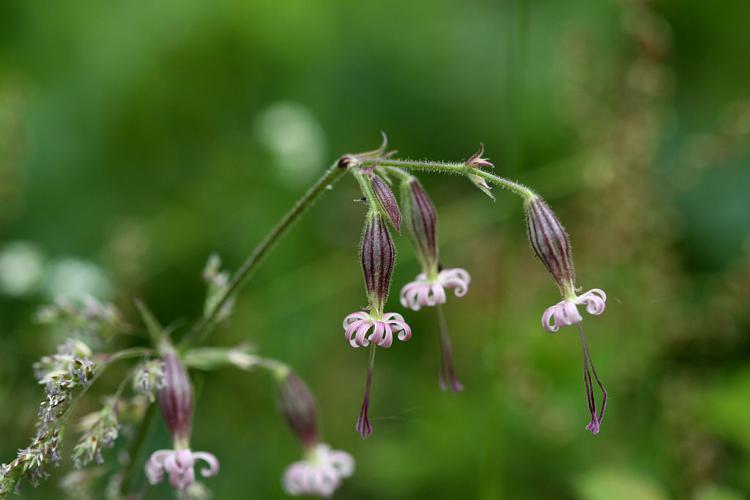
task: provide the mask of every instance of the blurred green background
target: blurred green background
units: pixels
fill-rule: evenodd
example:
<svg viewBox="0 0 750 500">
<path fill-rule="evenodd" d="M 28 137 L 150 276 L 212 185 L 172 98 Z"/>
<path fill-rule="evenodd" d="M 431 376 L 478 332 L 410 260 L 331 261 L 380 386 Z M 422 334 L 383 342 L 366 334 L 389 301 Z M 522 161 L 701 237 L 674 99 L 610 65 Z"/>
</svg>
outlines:
<svg viewBox="0 0 750 500">
<path fill-rule="evenodd" d="M 469 157 L 483 141 L 498 173 L 529 185 L 546 197 L 571 233 L 580 286 L 608 291 L 607 313 L 585 321 L 596 365 L 612 397 L 600 436 L 589 435 L 577 337 L 571 327 L 551 336 L 540 328 L 540 313 L 559 299 L 555 285 L 529 250 L 519 199 L 500 191 L 494 204 L 462 178 L 432 176 L 422 178 L 439 209 L 443 263 L 472 272 L 472 290 L 461 300 L 450 297 L 447 310 L 463 394 L 442 393 L 437 386 L 439 351 L 433 311 L 406 314 L 416 335 L 377 356 L 372 412 L 375 434 L 364 442 L 353 430 L 364 385 L 367 352 L 352 350 L 342 338 L 341 319 L 366 302 L 356 250 L 363 213 L 355 183 L 346 178 L 317 204 L 275 251 L 239 298 L 231 326 L 210 337 L 214 346 L 252 341 L 263 354 L 290 362 L 317 393 L 325 442 L 354 454 L 359 468 L 336 495 L 340 498 L 615 499 L 740 499 L 750 491 L 750 336 L 750 167 L 750 66 L 748 62 L 750 2 L 686 0 L 460 1 L 197 1 L 124 2 L 3 0 L 0 13 L 0 462 L 10 460 L 31 438 L 41 392 L 30 366 L 61 340 L 32 321 L 33 311 L 56 296 L 89 293 L 115 302 L 134 323 L 133 297 L 143 298 L 162 321 L 182 332 L 201 311 L 204 289 L 199 272 L 213 250 L 233 269 L 318 174 L 341 154 L 374 148 L 383 129 L 402 156 L 457 161 Z M 285 465 L 299 458 L 299 447 L 277 414 L 270 377 L 228 369 L 202 377 L 192 445 L 218 455 L 222 473 L 207 482 L 218 498 L 284 498 L 279 481 Z M 419 271 L 413 253 L 402 235 L 390 309 L 405 313 L 394 296 Z M 38 488 L 23 484 L 23 498 L 55 498 L 69 460 Z M 92 389 L 91 408 L 119 382 L 112 374 Z M 148 449 L 168 445 L 161 425 Z M 151 491 L 153 498 L 172 497 L 164 485 Z M 116 465 L 120 447 L 105 455 Z"/>
</svg>

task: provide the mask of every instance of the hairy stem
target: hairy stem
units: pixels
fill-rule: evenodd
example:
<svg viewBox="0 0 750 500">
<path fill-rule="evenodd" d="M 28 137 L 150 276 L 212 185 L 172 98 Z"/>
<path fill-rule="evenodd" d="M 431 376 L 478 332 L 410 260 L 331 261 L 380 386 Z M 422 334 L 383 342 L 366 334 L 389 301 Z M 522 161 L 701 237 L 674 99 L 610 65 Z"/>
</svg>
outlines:
<svg viewBox="0 0 750 500">
<path fill-rule="evenodd" d="M 195 325 L 182 341 L 181 346 L 184 347 L 193 342 L 201 342 L 209 334 L 215 323 L 219 313 L 228 300 L 242 287 L 247 283 L 252 274 L 275 243 L 280 240 L 300 217 L 345 171 L 335 163 L 308 190 L 285 215 L 253 251 L 234 274 L 231 279 L 229 285 L 213 306 Z"/>
<path fill-rule="evenodd" d="M 424 161 L 405 160 L 393 159 L 375 159 L 373 160 L 364 160 L 362 164 L 376 164 L 383 167 L 394 167 L 414 171 L 424 171 L 467 176 L 472 175 L 478 176 L 495 185 L 508 190 L 526 199 L 535 197 L 536 195 L 532 190 L 521 184 L 474 167 L 469 166 L 463 163 L 451 163 Z"/>
</svg>

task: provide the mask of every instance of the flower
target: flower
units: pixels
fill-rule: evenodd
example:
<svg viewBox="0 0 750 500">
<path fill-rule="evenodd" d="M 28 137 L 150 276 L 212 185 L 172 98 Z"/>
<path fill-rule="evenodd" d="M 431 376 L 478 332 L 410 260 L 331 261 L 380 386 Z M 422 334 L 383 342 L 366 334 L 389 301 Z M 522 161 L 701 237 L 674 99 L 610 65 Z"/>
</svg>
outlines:
<svg viewBox="0 0 750 500">
<path fill-rule="evenodd" d="M 556 332 L 560 327 L 580 323 L 582 318 L 577 309 L 577 305 L 586 305 L 586 309 L 590 314 L 599 315 L 605 311 L 607 294 L 602 290 L 595 288 L 579 296 L 576 291 L 575 274 L 572 258 L 572 250 L 567 233 L 557 217 L 545 202 L 539 196 L 532 196 L 525 203 L 528 238 L 535 253 L 547 268 L 558 286 L 563 300 L 545 310 L 542 316 L 543 327 L 550 332 Z"/>
<path fill-rule="evenodd" d="M 275 372 L 278 388 L 279 409 L 293 433 L 305 450 L 305 459 L 292 464 L 286 469 L 283 479 L 283 487 L 291 495 L 307 494 L 329 497 L 340 484 L 341 479 L 352 475 L 354 468 L 354 460 L 348 453 L 331 449 L 328 445 L 319 442 L 318 413 L 314 398 L 306 383 L 290 369 L 286 368 Z"/>
<path fill-rule="evenodd" d="M 446 302 L 447 296 L 445 289 L 453 289 L 456 296 L 461 297 L 467 293 L 470 282 L 470 275 L 466 270 L 457 268 L 451 269 L 442 269 L 439 263 L 439 250 L 437 240 L 437 212 L 430 198 L 416 178 L 410 177 L 402 183 L 401 190 L 405 224 L 422 268 L 422 273 L 413 281 L 403 287 L 400 294 L 401 305 L 416 311 L 425 306 L 436 306 L 440 333 L 441 361 L 439 376 L 440 389 L 446 390 L 449 386 L 455 393 L 463 390 L 463 386 L 457 378 L 453 364 L 452 347 L 445 316 L 440 306 Z M 481 150 L 473 160 L 481 159 Z"/>
<path fill-rule="evenodd" d="M 370 346 L 370 352 L 365 393 L 355 428 L 362 438 L 368 437 L 372 432 L 372 426 L 369 421 L 368 414 L 376 345 L 388 349 L 393 341 L 393 334 L 396 333 L 399 340 L 408 341 L 412 335 L 411 329 L 399 313 L 378 313 L 378 317 L 362 310 L 351 314 L 346 317 L 343 324 L 346 337 L 354 348 Z"/>
<path fill-rule="evenodd" d="M 446 297 L 445 289 L 453 289 L 456 297 L 463 297 L 468 291 L 468 287 L 470 283 L 470 275 L 466 270 L 458 268 L 446 269 L 441 271 L 431 279 L 424 272 L 418 275 L 414 281 L 409 283 L 402 288 L 400 295 L 400 300 L 402 305 L 415 311 L 417 311 L 425 306 L 433 306 L 446 303 Z"/>
<path fill-rule="evenodd" d="M 163 384 L 158 393 L 159 408 L 172 436 L 174 449 L 165 449 L 154 451 L 145 465 L 145 473 L 150 484 L 157 484 L 163 480 L 165 472 L 169 475 L 170 484 L 182 493 L 195 483 L 195 474 L 193 468 L 198 460 L 203 460 L 208 466 L 200 470 L 203 477 L 215 476 L 219 470 L 219 462 L 213 454 L 206 452 L 193 452 L 189 444 L 192 425 L 192 404 L 193 390 L 188 374 L 177 353 L 170 344 L 162 348 Z"/>
<path fill-rule="evenodd" d="M 343 326 L 345 330 L 345 336 L 349 341 L 350 345 L 355 348 L 362 347 L 367 347 L 371 342 L 376 345 L 385 348 L 389 348 L 393 341 L 393 334 L 396 333 L 400 341 L 407 341 L 411 338 L 412 334 L 411 328 L 404 320 L 403 316 L 397 313 L 385 313 L 381 319 L 377 319 L 370 314 L 364 311 L 359 311 L 348 315 L 344 320 Z M 372 333 L 368 334 L 372 329 Z"/>
<path fill-rule="evenodd" d="M 561 326 L 567 326 L 580 323 L 583 319 L 577 309 L 577 305 L 585 305 L 588 313 L 594 315 L 600 315 L 605 311 L 607 295 L 602 289 L 593 289 L 585 293 L 572 299 L 565 299 L 550 307 L 545 310 L 542 316 L 542 325 L 548 332 L 553 333 L 558 331 Z"/>
<path fill-rule="evenodd" d="M 318 416 L 317 407 L 313 395 L 305 382 L 288 368 L 285 373 L 279 374 L 278 387 L 278 403 L 279 409 L 293 433 L 304 447 L 314 446 L 318 441 Z"/>
<path fill-rule="evenodd" d="M 534 194 L 526 200 L 525 205 L 528 238 L 535 253 L 549 271 L 558 286 L 563 300 L 545 310 L 542 316 L 542 327 L 552 333 L 557 332 L 560 327 L 576 324 L 583 352 L 583 370 L 586 399 L 591 418 L 586 428 L 594 434 L 599 433 L 607 403 L 607 392 L 594 367 L 586 337 L 581 324 L 583 319 L 577 309 L 577 305 L 585 305 L 588 314 L 599 315 L 605 311 L 607 295 L 603 290 L 596 288 L 581 295 L 576 294 L 575 273 L 572 258 L 572 250 L 567 233 L 557 217 L 544 200 Z M 602 393 L 602 404 L 597 414 L 594 380 Z"/>
<path fill-rule="evenodd" d="M 164 478 L 165 471 L 169 476 L 169 480 L 172 487 L 183 492 L 195 482 L 195 473 L 193 468 L 198 460 L 204 461 L 208 467 L 201 468 L 200 472 L 203 477 L 213 477 L 219 472 L 219 462 L 213 454 L 205 452 L 194 452 L 189 449 L 164 449 L 153 452 L 147 462 L 145 470 L 148 481 L 153 485 L 161 482 Z"/>
<path fill-rule="evenodd" d="M 291 495 L 315 495 L 329 498 L 340 485 L 343 478 L 351 476 L 355 467 L 354 459 L 347 452 L 336 450 L 332 450 L 328 444 L 320 443 L 309 450 L 305 459 L 292 464 L 286 469 L 283 479 L 283 486 L 286 492 Z"/>
</svg>

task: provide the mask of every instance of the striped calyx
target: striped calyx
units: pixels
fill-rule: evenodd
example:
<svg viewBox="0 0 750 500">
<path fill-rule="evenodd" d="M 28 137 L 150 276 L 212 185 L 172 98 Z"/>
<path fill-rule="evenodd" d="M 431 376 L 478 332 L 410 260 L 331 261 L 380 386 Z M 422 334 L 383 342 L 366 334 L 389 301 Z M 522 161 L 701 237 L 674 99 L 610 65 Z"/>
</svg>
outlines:
<svg viewBox="0 0 750 500">
<path fill-rule="evenodd" d="M 437 213 L 431 200 L 417 179 L 413 178 L 401 184 L 401 201 L 404 214 L 404 222 L 424 271 L 428 274 L 437 273 L 438 263 L 437 230 Z"/>
<path fill-rule="evenodd" d="M 387 183 L 382 178 L 374 173 L 371 178 L 371 186 L 376 198 L 378 206 L 387 217 L 396 231 L 400 233 L 401 221 L 401 215 L 394 195 Z"/>
<path fill-rule="evenodd" d="M 279 382 L 278 389 L 279 409 L 295 435 L 306 448 L 313 448 L 318 442 L 317 408 L 313 397 L 308 387 L 303 380 L 290 370 Z"/>
<path fill-rule="evenodd" d="M 532 247 L 537 256 L 545 265 L 558 285 L 564 298 L 575 297 L 575 273 L 572 258 L 572 250 L 567 233 L 557 217 L 542 198 L 535 196 L 525 201 L 525 206 L 528 237 Z"/>
<path fill-rule="evenodd" d="M 162 355 L 164 376 L 164 386 L 159 390 L 158 397 L 159 407 L 174 440 L 186 446 L 190 436 L 192 421 L 192 407 L 193 389 L 187 371 L 174 350 L 170 348 Z"/>
<path fill-rule="evenodd" d="M 360 246 L 360 257 L 369 301 L 371 308 L 371 313 L 381 315 L 388 296 L 392 273 L 395 261 L 395 249 L 384 219 L 379 213 L 370 210 L 365 224 Z"/>
</svg>

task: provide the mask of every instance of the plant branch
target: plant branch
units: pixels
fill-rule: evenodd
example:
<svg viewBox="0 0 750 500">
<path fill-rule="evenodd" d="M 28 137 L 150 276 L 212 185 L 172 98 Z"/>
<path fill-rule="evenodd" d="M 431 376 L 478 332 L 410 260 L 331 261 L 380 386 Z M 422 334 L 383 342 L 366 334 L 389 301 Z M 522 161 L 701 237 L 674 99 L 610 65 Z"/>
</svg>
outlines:
<svg viewBox="0 0 750 500">
<path fill-rule="evenodd" d="M 337 162 L 332 165 L 308 190 L 265 237 L 233 275 L 227 288 L 213 305 L 195 325 L 185 337 L 180 344 L 183 348 L 194 342 L 202 342 L 211 331 L 222 308 L 233 295 L 247 283 L 253 272 L 272 248 L 287 232 L 292 226 L 305 212 L 346 170 L 339 167 Z"/>
<path fill-rule="evenodd" d="M 521 184 L 480 169 L 475 167 L 469 166 L 464 163 L 453 163 L 407 160 L 380 158 L 376 159 L 369 159 L 363 160 L 362 164 L 371 164 L 386 167 L 395 167 L 412 171 L 422 171 L 442 173 L 467 176 L 472 175 L 480 177 L 495 185 L 508 190 L 526 199 L 535 197 L 536 195 L 532 190 Z"/>
</svg>

